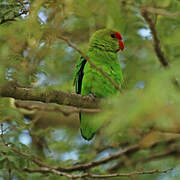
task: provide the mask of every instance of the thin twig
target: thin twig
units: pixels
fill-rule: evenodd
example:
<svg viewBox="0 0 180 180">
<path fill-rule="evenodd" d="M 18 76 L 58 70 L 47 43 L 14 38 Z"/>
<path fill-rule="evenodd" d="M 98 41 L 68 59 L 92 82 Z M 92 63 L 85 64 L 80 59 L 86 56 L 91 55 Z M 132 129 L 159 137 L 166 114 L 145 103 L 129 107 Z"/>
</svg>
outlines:
<svg viewBox="0 0 180 180">
<path fill-rule="evenodd" d="M 160 15 L 164 16 L 168 18 L 176 18 L 180 16 L 180 12 L 171 12 L 167 10 L 159 8 L 152 7 L 148 6 L 144 6 L 144 4 L 139 4 L 134 1 L 131 1 L 121 0 L 122 5 L 125 7 L 126 5 L 130 6 L 134 8 L 142 9 L 142 8 L 147 10 L 145 11 L 147 11 L 152 14 Z"/>
<path fill-rule="evenodd" d="M 0 136 L 2 141 L 5 146 L 6 144 L 4 137 L 4 133 L 5 131 L 3 127 L 3 123 L 1 123 L 0 127 L 1 125 L 1 132 Z"/>
<path fill-rule="evenodd" d="M 24 14 L 26 14 L 30 11 L 26 10 L 23 10 L 22 12 L 16 15 L 12 18 L 2 19 L 0 23 L 1 24 L 11 21 L 15 21 L 15 18 L 19 17 Z"/>
<path fill-rule="evenodd" d="M 72 179 L 82 178 L 86 177 L 93 178 L 103 178 L 120 177 L 130 177 L 136 175 L 145 175 L 159 173 L 167 173 L 169 171 L 173 169 L 174 168 L 169 168 L 164 170 L 160 170 L 156 169 L 147 171 L 136 171 L 128 173 L 121 173 L 107 174 L 103 175 L 95 174 L 85 173 L 77 175 L 73 175 L 66 173 L 58 171 L 54 169 L 45 168 L 37 169 L 32 169 L 24 168 L 23 170 L 29 173 L 38 173 L 36 172 L 45 173 L 51 173 L 56 174 L 61 176 L 65 176 Z"/>
<path fill-rule="evenodd" d="M 82 164 L 78 164 L 71 167 L 67 167 L 65 170 L 63 167 L 63 169 L 59 167 L 55 169 L 62 171 L 62 170 L 67 172 L 71 171 L 84 170 L 89 169 L 96 166 L 103 164 L 118 158 L 123 155 L 127 153 L 133 152 L 139 150 L 139 145 L 134 145 L 130 146 L 121 151 L 110 155 L 104 158 L 97 160 Z"/>
<path fill-rule="evenodd" d="M 84 170 L 98 165 L 103 164 L 111 160 L 116 159 L 120 156 L 125 154 L 126 153 L 134 152 L 135 151 L 139 149 L 139 147 L 138 145 L 130 146 L 130 147 L 125 149 L 122 151 L 108 156 L 108 157 L 88 163 L 74 166 L 75 168 L 73 169 L 72 167 L 71 169 L 67 168 L 57 168 L 49 166 L 41 162 L 36 156 L 29 154 L 28 153 L 19 151 L 17 148 L 9 146 L 8 146 L 6 142 L 5 145 L 9 147 L 13 151 L 21 155 L 31 159 L 35 164 L 39 166 L 39 169 L 35 169 L 23 168 L 23 171 L 30 173 L 38 173 L 36 172 L 43 173 L 52 173 L 60 176 L 64 176 L 69 178 L 74 179 L 86 177 L 93 178 L 102 178 L 121 177 L 130 177 L 136 175 L 152 174 L 159 173 L 166 173 L 171 170 L 173 169 L 171 168 L 164 170 L 160 170 L 156 169 L 147 171 L 138 171 L 127 173 L 121 173 L 107 174 L 103 175 L 86 173 L 74 175 L 66 172 L 71 172 L 75 170 Z"/>
<path fill-rule="evenodd" d="M 137 145 L 132 145 L 119 152 L 112 154 L 106 157 L 99 160 L 97 160 L 82 164 L 79 164 L 65 168 L 63 167 L 51 167 L 45 164 L 39 160 L 39 158 L 33 155 L 23 152 L 22 152 L 17 149 L 13 147 L 8 147 L 10 148 L 15 152 L 25 157 L 32 159 L 33 162 L 40 167 L 53 169 L 57 171 L 64 172 L 82 171 L 86 170 L 108 162 L 118 158 L 123 155 L 127 153 L 131 153 L 136 151 L 139 150 L 139 146 Z"/>
<path fill-rule="evenodd" d="M 69 39 L 65 37 L 59 35 L 58 38 L 64 41 L 71 47 L 75 50 L 86 60 L 87 60 L 87 61 L 90 65 L 101 73 L 105 78 L 109 80 L 112 85 L 119 91 L 122 93 L 123 92 L 122 90 L 114 80 L 109 77 L 107 73 L 106 73 L 99 67 L 94 64 L 83 52 L 74 45 L 73 45 Z"/>
<path fill-rule="evenodd" d="M 155 26 L 152 20 L 149 16 L 147 11 L 146 8 L 143 8 L 141 12 L 141 13 L 145 20 L 148 24 L 151 31 L 152 37 L 153 35 L 154 49 L 158 58 L 160 62 L 164 67 L 168 67 L 169 66 L 168 62 L 165 57 L 163 51 L 161 49 L 160 41 L 157 34 L 155 27 Z"/>
<path fill-rule="evenodd" d="M 172 155 L 176 156 L 176 154 L 178 154 L 177 150 L 178 152 L 177 148 L 175 148 L 171 150 L 166 150 L 168 151 L 161 153 L 163 152 L 161 152 L 157 154 L 150 155 L 146 157 L 144 155 L 140 160 L 139 158 L 137 162 L 136 160 L 131 161 L 132 168 L 133 166 L 134 168 L 137 164 L 141 163 L 141 164 L 145 163 L 149 163 L 151 161 L 159 159 L 158 160 L 165 158 L 167 158 L 169 156 L 174 156 Z M 113 166 L 107 169 L 109 170 L 106 170 L 110 173 L 115 172 L 117 172 L 119 169 L 124 168 L 125 162 L 123 159 L 118 159 L 120 160 L 116 162 L 118 163 Z"/>
<path fill-rule="evenodd" d="M 8 180 L 12 180 L 11 168 L 9 168 L 8 171 Z"/>
<path fill-rule="evenodd" d="M 170 12 L 166 10 L 158 8 L 148 7 L 144 7 L 144 9 L 150 13 L 154 14 L 161 15 L 165 16 L 169 18 L 176 18 L 180 16 L 180 13 L 178 12 Z"/>
</svg>

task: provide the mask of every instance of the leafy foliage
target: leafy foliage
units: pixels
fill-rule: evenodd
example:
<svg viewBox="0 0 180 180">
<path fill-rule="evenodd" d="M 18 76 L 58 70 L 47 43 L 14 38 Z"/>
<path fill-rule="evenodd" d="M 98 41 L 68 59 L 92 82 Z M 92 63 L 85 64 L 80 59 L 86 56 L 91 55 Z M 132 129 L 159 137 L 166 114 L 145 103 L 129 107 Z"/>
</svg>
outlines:
<svg viewBox="0 0 180 180">
<path fill-rule="evenodd" d="M 88 46 L 89 37 L 98 29 L 106 27 L 116 29 L 121 33 L 125 42 L 125 51 L 119 54 L 119 58 L 125 79 L 126 85 L 124 92 L 117 97 L 111 97 L 101 103 L 103 111 L 96 116 L 98 122 L 102 121 L 103 126 L 94 139 L 89 142 L 82 139 L 78 128 L 77 113 L 69 117 L 76 120 L 71 126 L 56 119 L 62 116 L 62 112 L 44 112 L 40 110 L 35 111 L 30 109 L 17 108 L 14 104 L 15 99 L 6 97 L 0 97 L 0 121 L 1 125 L 0 152 L 0 179 L 7 179 L 8 175 L 12 179 L 59 179 L 59 176 L 51 173 L 29 173 L 23 168 L 38 169 L 38 165 L 33 160 L 35 156 L 45 164 L 52 166 L 70 167 L 80 162 L 87 162 L 105 157 L 110 154 L 120 151 L 128 145 L 138 144 L 142 147 L 137 151 L 126 155 L 120 158 L 92 168 L 87 172 L 96 174 L 121 173 L 139 170 L 160 169 L 172 167 L 175 169 L 165 174 L 158 174 L 134 176 L 134 179 L 179 179 L 179 150 L 180 144 L 176 139 L 179 135 L 180 129 L 179 112 L 180 102 L 180 74 L 179 70 L 180 64 L 180 47 L 179 43 L 180 35 L 180 19 L 178 13 L 180 9 L 180 2 L 176 0 L 134 0 L 109 0 L 105 1 L 101 0 L 92 1 L 88 0 L 50 0 L 30 0 L 26 1 L 2 0 L 0 4 L 0 87 L 10 80 L 22 87 L 29 88 L 42 88 L 42 91 L 59 90 L 70 92 L 74 91 L 73 86 L 73 75 L 75 64 L 80 56 L 74 49 L 58 38 L 59 34 L 65 36 L 86 53 Z M 154 41 L 148 25 L 142 16 L 140 11 L 144 8 L 150 7 L 155 9 L 154 13 L 149 11 L 149 16 L 153 22 L 159 38 L 162 51 L 169 64 L 168 68 L 162 67 L 154 50 Z M 76 175 L 79 171 L 71 173 Z M 67 179 L 65 176 L 60 179 Z M 173 14 L 171 17 L 168 13 Z"/>
</svg>

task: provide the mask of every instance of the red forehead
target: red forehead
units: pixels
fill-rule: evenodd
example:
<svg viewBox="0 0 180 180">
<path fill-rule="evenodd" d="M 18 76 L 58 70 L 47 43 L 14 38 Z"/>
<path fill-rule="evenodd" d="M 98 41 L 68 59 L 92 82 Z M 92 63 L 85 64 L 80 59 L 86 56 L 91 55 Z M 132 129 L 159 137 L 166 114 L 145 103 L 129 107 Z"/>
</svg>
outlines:
<svg viewBox="0 0 180 180">
<path fill-rule="evenodd" d="M 121 34 L 118 32 L 117 31 L 114 35 L 116 36 L 114 37 L 120 40 L 122 40 Z"/>
</svg>

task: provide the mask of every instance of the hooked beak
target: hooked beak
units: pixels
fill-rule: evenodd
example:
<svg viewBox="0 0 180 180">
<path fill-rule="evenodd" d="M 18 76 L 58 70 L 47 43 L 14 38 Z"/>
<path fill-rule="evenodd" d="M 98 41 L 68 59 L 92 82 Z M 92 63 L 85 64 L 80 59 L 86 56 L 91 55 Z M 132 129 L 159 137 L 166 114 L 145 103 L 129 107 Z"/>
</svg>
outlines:
<svg viewBox="0 0 180 180">
<path fill-rule="evenodd" d="M 124 41 L 123 40 L 119 40 L 119 48 L 122 52 L 124 49 Z"/>
</svg>

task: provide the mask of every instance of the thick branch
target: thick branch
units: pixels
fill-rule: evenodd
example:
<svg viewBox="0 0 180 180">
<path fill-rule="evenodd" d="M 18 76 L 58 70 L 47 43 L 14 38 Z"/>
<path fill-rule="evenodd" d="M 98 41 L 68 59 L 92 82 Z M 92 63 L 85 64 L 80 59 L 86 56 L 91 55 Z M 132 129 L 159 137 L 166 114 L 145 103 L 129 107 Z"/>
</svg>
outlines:
<svg viewBox="0 0 180 180">
<path fill-rule="evenodd" d="M 152 37 L 153 35 L 154 49 L 159 60 L 161 64 L 165 67 L 167 67 L 169 65 L 167 60 L 164 55 L 164 54 L 161 49 L 160 41 L 157 34 L 154 23 L 153 23 L 151 18 L 150 18 L 146 9 L 144 8 L 143 8 L 141 13 L 145 20 L 148 24 L 151 31 Z"/>
<path fill-rule="evenodd" d="M 33 88 L 26 88 L 18 87 L 12 83 L 7 83 L 7 84 L 0 88 L 0 96 L 5 97 L 11 97 L 17 99 L 26 100 L 39 101 L 49 103 L 56 103 L 61 105 L 65 105 L 78 107 L 89 108 L 96 108 L 98 105 L 99 100 L 88 96 L 82 96 L 74 93 L 70 93 L 61 91 L 53 90 L 45 91 L 41 89 Z"/>
</svg>

